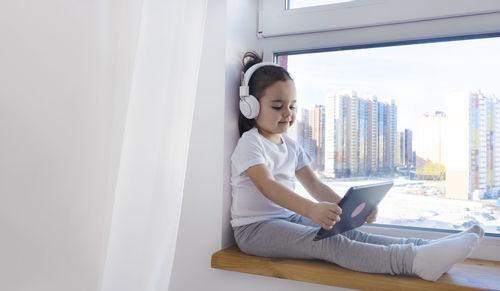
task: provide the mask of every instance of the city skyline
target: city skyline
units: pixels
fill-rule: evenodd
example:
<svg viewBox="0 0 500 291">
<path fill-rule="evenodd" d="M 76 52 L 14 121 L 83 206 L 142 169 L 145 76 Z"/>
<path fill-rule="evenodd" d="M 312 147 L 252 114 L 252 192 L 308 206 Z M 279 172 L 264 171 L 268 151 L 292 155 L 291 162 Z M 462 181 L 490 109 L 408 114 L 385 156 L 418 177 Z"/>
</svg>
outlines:
<svg viewBox="0 0 500 291">
<path fill-rule="evenodd" d="M 394 101 L 390 103 L 380 102 L 375 98 L 359 98 L 355 92 L 329 95 L 325 105 L 317 105 L 311 109 L 301 109 L 301 118 L 297 118 L 296 136 L 297 140 L 313 160 L 312 168 L 326 177 L 336 178 L 349 177 L 374 177 L 407 176 L 411 179 L 433 180 L 445 181 L 448 188 L 453 190 L 445 192 L 446 197 L 462 199 L 489 199 L 497 197 L 500 193 L 500 100 L 492 94 L 488 96 L 479 91 L 453 96 L 454 106 L 448 108 L 449 121 L 445 112 L 439 111 L 420 115 L 415 133 L 411 129 L 397 130 L 398 105 Z"/>
</svg>

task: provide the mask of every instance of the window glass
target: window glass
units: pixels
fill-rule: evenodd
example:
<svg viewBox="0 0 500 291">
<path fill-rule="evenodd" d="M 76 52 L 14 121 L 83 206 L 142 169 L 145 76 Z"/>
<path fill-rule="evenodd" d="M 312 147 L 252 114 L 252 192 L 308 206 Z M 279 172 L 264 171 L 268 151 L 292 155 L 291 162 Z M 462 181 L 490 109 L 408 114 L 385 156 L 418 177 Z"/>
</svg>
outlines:
<svg viewBox="0 0 500 291">
<path fill-rule="evenodd" d="M 341 195 L 352 185 L 380 180 L 393 179 L 395 184 L 379 206 L 378 223 L 391 225 L 460 230 L 479 222 L 489 234 L 500 235 L 500 81 L 500 56 L 500 37 L 482 38 L 347 49 L 310 53 L 278 55 L 278 62 L 289 70 L 295 80 L 298 99 L 298 118 L 290 133 L 304 148 L 313 159 L 312 167 L 322 180 Z M 308 198 L 305 190 L 297 182 L 297 191 Z"/>
</svg>

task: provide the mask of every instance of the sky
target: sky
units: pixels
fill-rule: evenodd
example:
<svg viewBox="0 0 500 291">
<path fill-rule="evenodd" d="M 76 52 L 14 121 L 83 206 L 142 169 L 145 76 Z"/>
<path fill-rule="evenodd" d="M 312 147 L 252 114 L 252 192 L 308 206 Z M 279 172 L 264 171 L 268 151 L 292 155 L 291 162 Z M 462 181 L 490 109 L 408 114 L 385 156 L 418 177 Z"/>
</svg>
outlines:
<svg viewBox="0 0 500 291">
<path fill-rule="evenodd" d="M 442 111 L 446 112 L 445 95 L 455 92 L 467 92 L 479 90 L 486 94 L 493 94 L 500 99 L 500 37 L 495 38 L 453 41 L 374 48 L 294 55 L 288 56 L 288 69 L 295 81 L 299 108 L 309 108 L 317 104 L 325 104 L 326 95 L 356 90 L 359 97 L 370 96 L 377 96 L 379 101 L 388 101 L 394 99 L 398 108 L 398 130 L 408 128 L 414 130 L 416 117 L 427 112 Z"/>
</svg>

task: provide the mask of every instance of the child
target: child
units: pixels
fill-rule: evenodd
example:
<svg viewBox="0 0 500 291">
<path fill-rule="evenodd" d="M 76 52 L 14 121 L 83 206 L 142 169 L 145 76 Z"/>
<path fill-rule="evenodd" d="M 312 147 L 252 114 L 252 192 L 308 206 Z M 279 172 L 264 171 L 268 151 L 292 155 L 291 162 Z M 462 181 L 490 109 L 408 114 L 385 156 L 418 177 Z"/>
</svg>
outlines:
<svg viewBox="0 0 500 291">
<path fill-rule="evenodd" d="M 342 210 L 336 203 L 342 198 L 318 179 L 308 164 L 312 161 L 296 142 L 285 134 L 296 118 L 296 92 L 293 79 L 285 69 L 272 63 L 263 63 L 261 58 L 254 52 L 247 52 L 243 57 L 244 76 L 240 90 L 240 110 L 239 127 L 241 136 L 232 156 L 232 224 L 237 244 L 243 252 L 259 256 L 306 259 L 321 259 L 356 271 L 399 275 L 416 275 L 426 280 L 435 281 L 456 263 L 464 260 L 472 251 L 485 231 L 477 224 L 463 232 L 436 240 L 427 240 L 415 238 L 399 238 L 375 235 L 353 230 L 318 241 L 312 241 L 319 226 L 330 230 L 337 221 Z M 300 196 L 294 192 L 295 177 L 318 202 L 313 202 Z M 366 221 L 373 222 L 377 214 L 375 210 Z"/>
</svg>

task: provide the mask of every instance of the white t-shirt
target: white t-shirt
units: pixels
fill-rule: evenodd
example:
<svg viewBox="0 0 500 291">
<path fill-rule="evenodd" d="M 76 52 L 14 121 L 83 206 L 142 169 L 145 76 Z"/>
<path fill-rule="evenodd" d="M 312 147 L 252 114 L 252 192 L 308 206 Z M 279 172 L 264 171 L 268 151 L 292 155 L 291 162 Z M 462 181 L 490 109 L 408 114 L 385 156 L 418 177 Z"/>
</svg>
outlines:
<svg viewBox="0 0 500 291">
<path fill-rule="evenodd" d="M 231 223 L 233 227 L 245 225 L 272 218 L 286 218 L 294 213 L 274 203 L 263 195 L 252 182 L 245 172 L 249 167 L 260 164 L 266 165 L 269 170 L 277 181 L 292 190 L 295 188 L 295 172 L 310 163 L 311 159 L 304 151 L 299 144 L 286 135 L 280 135 L 283 143 L 278 145 L 270 141 L 259 134 L 257 129 L 253 128 L 242 135 L 231 157 L 231 167 L 232 203 L 231 212 L 232 218 Z"/>
</svg>

